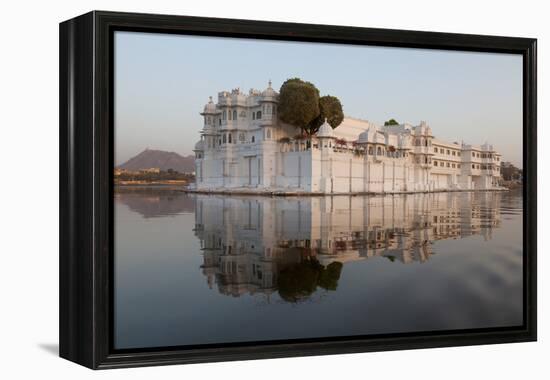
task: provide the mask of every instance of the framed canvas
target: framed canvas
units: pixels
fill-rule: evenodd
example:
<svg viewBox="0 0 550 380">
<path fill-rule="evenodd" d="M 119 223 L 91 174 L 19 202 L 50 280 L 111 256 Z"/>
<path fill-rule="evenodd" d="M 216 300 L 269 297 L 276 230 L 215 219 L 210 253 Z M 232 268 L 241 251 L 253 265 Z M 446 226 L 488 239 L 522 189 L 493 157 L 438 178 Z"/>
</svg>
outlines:
<svg viewBox="0 0 550 380">
<path fill-rule="evenodd" d="M 93 369 L 531 341 L 536 340 L 536 39 L 207 18 L 93 11 L 60 24 L 60 356 Z"/>
</svg>

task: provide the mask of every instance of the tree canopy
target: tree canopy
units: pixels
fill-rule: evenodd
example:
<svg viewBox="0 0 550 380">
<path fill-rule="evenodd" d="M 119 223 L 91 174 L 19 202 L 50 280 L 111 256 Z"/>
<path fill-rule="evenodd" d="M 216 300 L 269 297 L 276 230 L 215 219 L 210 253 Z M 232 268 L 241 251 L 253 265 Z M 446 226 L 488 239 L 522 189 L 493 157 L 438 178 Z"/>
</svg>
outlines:
<svg viewBox="0 0 550 380">
<path fill-rule="evenodd" d="M 309 135 L 315 134 L 326 119 L 333 129 L 340 125 L 344 117 L 342 106 L 338 98 L 333 96 L 328 95 L 321 97 L 319 91 L 314 84 L 304 81 L 299 78 L 293 78 L 285 81 L 281 87 L 279 94 L 279 104 L 278 108 L 279 118 L 284 122 L 296 126 Z"/>
<path fill-rule="evenodd" d="M 281 87 L 279 94 L 278 116 L 282 121 L 300 128 L 306 132 L 308 129 L 308 125 L 320 114 L 319 103 L 319 90 L 311 83 L 302 81 L 297 78 L 286 80 Z"/>
<path fill-rule="evenodd" d="M 389 120 L 384 122 L 384 126 L 399 125 L 399 124 L 396 120 L 392 118 L 392 119 Z"/>
<path fill-rule="evenodd" d="M 320 98 L 319 101 L 320 113 L 318 117 L 313 120 L 310 124 L 310 128 L 311 134 L 317 132 L 320 127 L 326 119 L 329 125 L 334 129 L 339 126 L 342 122 L 344 118 L 343 110 L 341 103 L 338 98 L 330 95 L 327 95 Z"/>
<path fill-rule="evenodd" d="M 289 266 L 283 269 L 278 273 L 277 280 L 278 292 L 282 299 L 288 302 L 296 303 L 304 300 L 309 297 L 319 288 L 329 291 L 333 291 L 337 289 L 343 265 L 342 263 L 334 261 L 325 267 L 316 259 L 308 259 Z"/>
</svg>

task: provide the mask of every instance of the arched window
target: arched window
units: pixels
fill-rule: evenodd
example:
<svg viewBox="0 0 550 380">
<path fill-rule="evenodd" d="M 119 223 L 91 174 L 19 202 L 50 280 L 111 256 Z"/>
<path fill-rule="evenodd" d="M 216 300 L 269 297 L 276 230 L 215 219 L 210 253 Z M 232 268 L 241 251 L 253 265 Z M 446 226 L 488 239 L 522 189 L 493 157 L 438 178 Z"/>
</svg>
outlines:
<svg viewBox="0 0 550 380">
<path fill-rule="evenodd" d="M 232 114 L 230 109 L 228 112 L 228 120 L 232 120 Z"/>
<path fill-rule="evenodd" d="M 222 116 L 223 120 L 226 120 L 226 110 L 224 110 L 223 113 L 223 118 Z"/>
<path fill-rule="evenodd" d="M 256 116 L 257 119 L 261 119 L 261 115 L 262 115 L 261 111 L 257 111 Z"/>
<path fill-rule="evenodd" d="M 251 142 L 254 143 L 255 141 L 255 136 L 252 136 L 251 138 Z"/>
<path fill-rule="evenodd" d="M 271 130 L 269 129 L 267 129 L 267 134 L 266 132 L 267 139 L 271 139 Z"/>
<path fill-rule="evenodd" d="M 218 118 L 219 124 L 220 126 L 222 122 L 222 121 L 221 117 L 219 120 Z"/>
<path fill-rule="evenodd" d="M 381 155 L 382 153 L 382 151 L 380 147 L 378 147 L 377 150 L 377 155 Z"/>
<path fill-rule="evenodd" d="M 233 110 L 233 120 L 237 120 L 237 111 L 235 110 Z"/>
<path fill-rule="evenodd" d="M 373 155 L 373 148 L 374 147 L 370 146 L 368 148 L 368 153 L 369 155 Z"/>
<path fill-rule="evenodd" d="M 223 133 L 223 141 L 224 145 L 226 142 L 226 138 L 227 138 L 225 133 L 224 135 Z"/>
<path fill-rule="evenodd" d="M 232 134 L 229 134 L 228 137 L 228 143 L 232 143 Z"/>
<path fill-rule="evenodd" d="M 428 142 L 427 138 L 424 142 L 424 145 L 427 146 L 428 146 Z"/>
</svg>

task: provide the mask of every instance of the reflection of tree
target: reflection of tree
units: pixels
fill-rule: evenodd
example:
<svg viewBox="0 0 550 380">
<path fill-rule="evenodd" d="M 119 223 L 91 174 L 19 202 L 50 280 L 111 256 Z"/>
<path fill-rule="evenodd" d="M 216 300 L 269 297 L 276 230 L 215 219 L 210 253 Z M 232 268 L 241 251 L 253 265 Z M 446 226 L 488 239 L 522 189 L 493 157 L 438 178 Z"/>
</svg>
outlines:
<svg viewBox="0 0 550 380">
<path fill-rule="evenodd" d="M 280 297 L 288 302 L 298 302 L 305 299 L 315 292 L 318 287 L 328 290 L 336 290 L 340 276 L 343 264 L 339 262 L 333 262 L 325 267 L 315 258 L 309 258 L 297 263 L 289 266 L 281 270 L 278 276 L 277 286 Z"/>
<path fill-rule="evenodd" d="M 341 262 L 336 262 L 336 261 L 329 264 L 320 274 L 319 282 L 319 286 L 324 289 L 333 291 L 337 289 L 338 281 L 339 280 L 343 265 Z"/>
</svg>

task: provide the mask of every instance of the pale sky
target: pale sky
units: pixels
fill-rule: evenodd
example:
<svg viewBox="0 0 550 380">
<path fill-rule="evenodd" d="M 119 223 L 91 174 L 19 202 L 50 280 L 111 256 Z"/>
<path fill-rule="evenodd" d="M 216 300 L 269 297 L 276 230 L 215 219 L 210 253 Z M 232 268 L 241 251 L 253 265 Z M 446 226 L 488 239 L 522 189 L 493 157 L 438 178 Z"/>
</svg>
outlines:
<svg viewBox="0 0 550 380">
<path fill-rule="evenodd" d="M 115 164 L 120 164 L 146 148 L 173 151 L 183 155 L 190 155 L 204 121 L 200 114 L 210 95 L 217 99 L 217 92 L 240 87 L 246 94 L 250 88 L 264 90 L 270 78 L 276 91 L 287 78 L 299 77 L 315 84 L 323 95 L 328 94 L 338 97 L 343 105 L 345 116 L 366 119 L 379 125 L 391 118 L 416 125 L 423 119 L 430 125 L 436 138 L 479 145 L 489 141 L 503 156 L 503 160 L 522 166 L 522 55 L 442 51 L 422 49 L 394 48 L 193 36 L 129 32 L 115 32 Z"/>
</svg>

